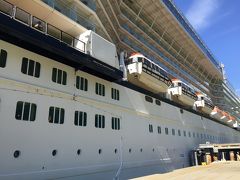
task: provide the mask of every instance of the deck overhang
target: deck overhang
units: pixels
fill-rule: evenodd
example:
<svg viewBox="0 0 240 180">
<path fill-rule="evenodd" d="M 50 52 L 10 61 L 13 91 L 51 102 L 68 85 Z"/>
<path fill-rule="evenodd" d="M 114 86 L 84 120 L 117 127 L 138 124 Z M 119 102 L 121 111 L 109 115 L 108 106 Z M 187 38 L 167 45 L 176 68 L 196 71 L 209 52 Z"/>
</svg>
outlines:
<svg viewBox="0 0 240 180">
<path fill-rule="evenodd" d="M 128 3 L 134 10 L 138 16 L 135 20 L 136 21 L 139 19 L 144 18 L 145 22 L 149 25 L 149 28 L 154 28 L 158 30 L 160 36 L 166 40 L 170 44 L 169 48 L 174 48 L 181 53 L 184 51 L 184 56 L 190 64 L 195 69 L 196 73 L 201 74 L 202 77 L 211 77 L 207 79 L 221 79 L 223 78 L 217 61 L 214 59 L 208 57 L 213 55 L 207 49 L 203 49 L 207 51 L 205 51 L 200 47 L 186 29 L 164 3 L 163 0 L 151 0 L 147 1 L 143 0 L 140 0 L 136 2 L 131 1 L 123 0 L 123 3 Z M 199 38 L 197 42 L 202 42 Z M 184 62 L 185 66 L 190 66 Z M 177 43 L 178 47 L 175 48 Z"/>
</svg>

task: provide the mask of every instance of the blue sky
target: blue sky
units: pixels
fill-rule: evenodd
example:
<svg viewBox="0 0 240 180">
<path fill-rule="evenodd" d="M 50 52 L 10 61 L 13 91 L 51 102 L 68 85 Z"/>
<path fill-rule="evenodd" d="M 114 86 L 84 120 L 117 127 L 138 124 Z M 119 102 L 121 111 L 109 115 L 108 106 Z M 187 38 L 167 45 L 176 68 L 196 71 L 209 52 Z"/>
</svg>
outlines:
<svg viewBox="0 0 240 180">
<path fill-rule="evenodd" d="M 207 45 L 218 61 L 222 62 L 225 66 L 226 73 L 229 81 L 234 87 L 240 96 L 240 31 L 240 0 L 174 0 L 175 3 L 187 18 L 196 30 L 200 36 Z"/>
</svg>

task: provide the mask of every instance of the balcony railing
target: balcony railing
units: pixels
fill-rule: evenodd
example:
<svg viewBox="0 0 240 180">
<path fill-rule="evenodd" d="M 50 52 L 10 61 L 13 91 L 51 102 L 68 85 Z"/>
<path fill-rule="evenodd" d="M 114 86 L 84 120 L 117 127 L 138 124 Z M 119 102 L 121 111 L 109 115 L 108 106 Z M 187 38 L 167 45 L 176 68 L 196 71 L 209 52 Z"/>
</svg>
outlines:
<svg viewBox="0 0 240 180">
<path fill-rule="evenodd" d="M 0 0 L 0 13 L 2 13 L 8 16 L 13 19 L 18 21 L 27 26 L 40 32 L 44 34 L 52 37 L 58 40 L 63 43 L 64 43 L 73 48 L 77 50 L 85 53 L 85 43 L 78 39 L 65 32 L 50 24 L 34 16 L 22 9 L 17 7 L 10 3 L 4 0 Z"/>
<path fill-rule="evenodd" d="M 189 34 L 195 42 L 202 50 L 205 54 L 211 61 L 220 72 L 220 67 L 219 63 L 213 56 L 209 50 L 203 42 L 202 42 L 197 34 L 186 18 L 185 18 L 183 14 L 179 12 L 175 5 L 169 0 L 162 0 L 164 3 L 176 18 L 179 22 Z"/>
</svg>

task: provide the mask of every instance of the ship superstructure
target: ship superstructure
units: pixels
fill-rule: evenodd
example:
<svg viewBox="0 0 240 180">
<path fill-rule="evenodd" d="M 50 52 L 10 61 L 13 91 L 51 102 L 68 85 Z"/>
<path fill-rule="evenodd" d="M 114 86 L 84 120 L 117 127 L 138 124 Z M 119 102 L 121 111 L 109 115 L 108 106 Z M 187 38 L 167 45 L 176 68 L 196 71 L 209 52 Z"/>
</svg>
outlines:
<svg viewBox="0 0 240 180">
<path fill-rule="evenodd" d="M 0 179 L 50 179 L 55 178 L 78 179 L 125 179 L 151 173 L 164 172 L 190 165 L 188 153 L 200 143 L 211 142 L 215 143 L 240 142 L 239 122 L 237 110 L 239 99 L 229 88 L 223 76 L 222 68 L 193 29 L 171 1 L 167 0 L 136 1 L 128 0 L 117 1 L 113 0 L 24 0 L 0 0 L 0 97 L 1 131 L 0 142 L 2 146 L 0 157 Z M 222 93 L 225 98 L 218 98 Z M 232 101 L 225 101 L 228 97 Z"/>
</svg>

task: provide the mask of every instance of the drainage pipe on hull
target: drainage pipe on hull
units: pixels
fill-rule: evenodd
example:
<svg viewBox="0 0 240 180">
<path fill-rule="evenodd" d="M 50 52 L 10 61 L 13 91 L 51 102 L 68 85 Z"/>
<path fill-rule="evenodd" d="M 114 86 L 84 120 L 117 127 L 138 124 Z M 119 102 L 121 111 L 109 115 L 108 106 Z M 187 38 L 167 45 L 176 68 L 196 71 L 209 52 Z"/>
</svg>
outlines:
<svg viewBox="0 0 240 180">
<path fill-rule="evenodd" d="M 127 70 L 125 64 L 125 58 L 126 54 L 123 50 L 120 54 L 120 69 L 123 73 L 123 78 L 122 79 L 123 81 L 127 81 Z"/>
</svg>

